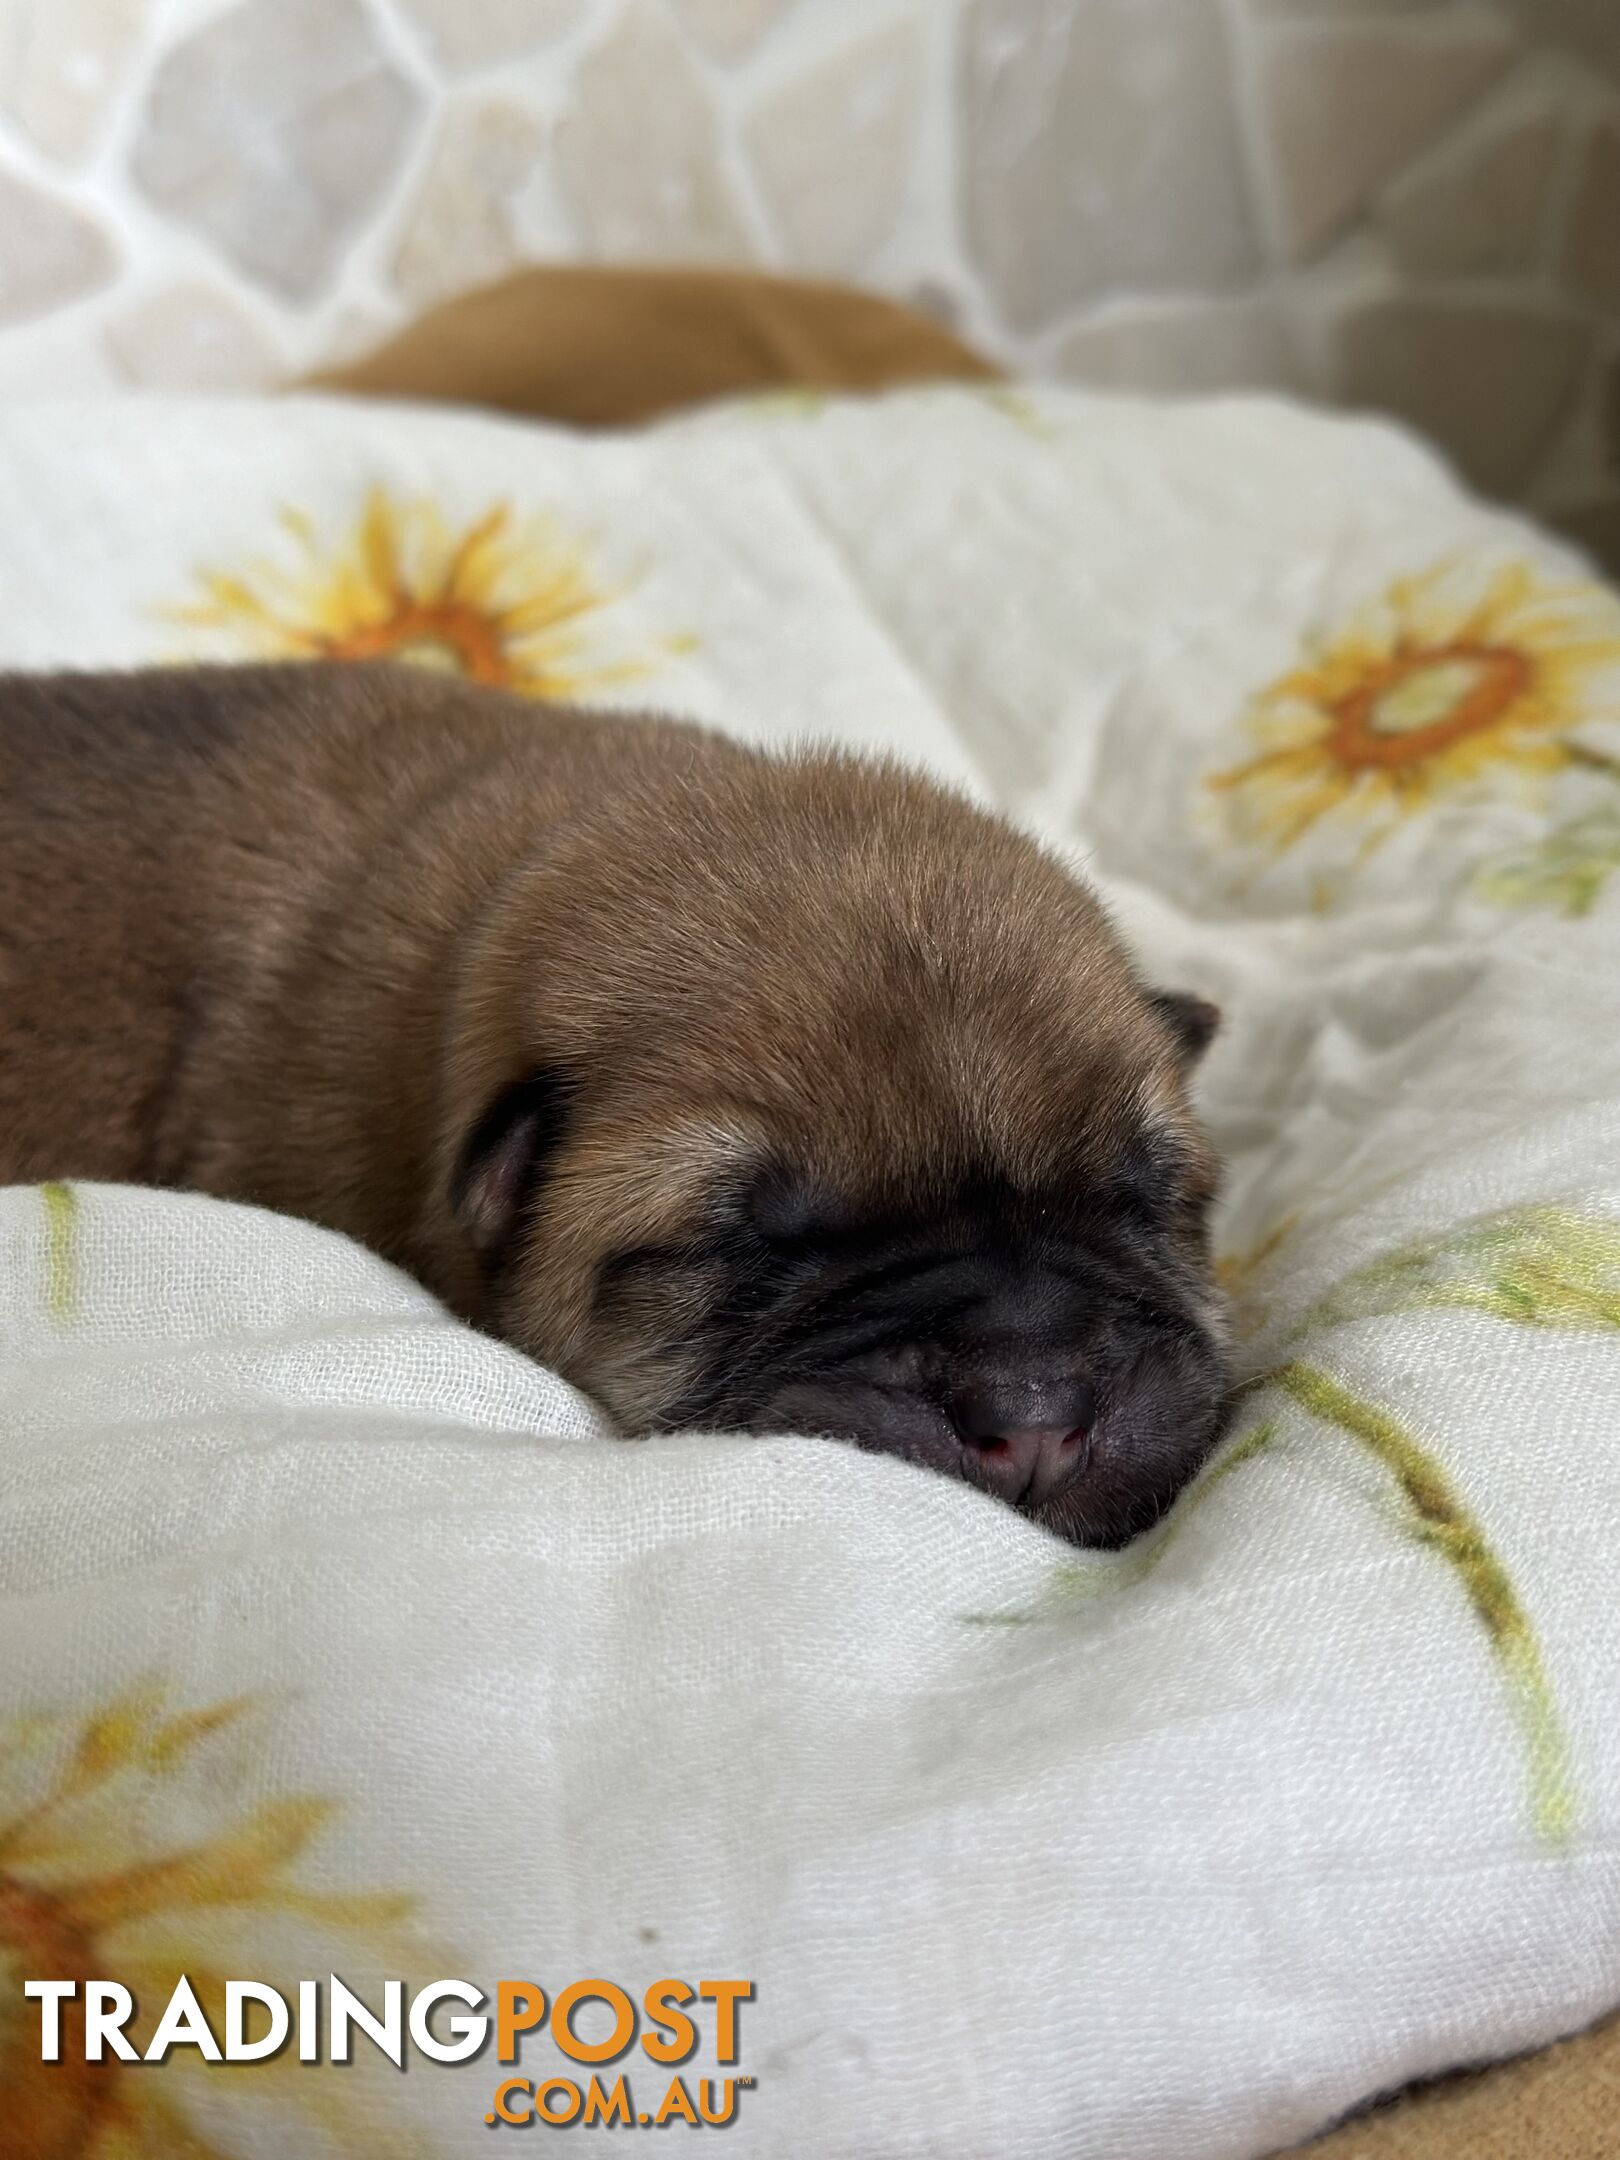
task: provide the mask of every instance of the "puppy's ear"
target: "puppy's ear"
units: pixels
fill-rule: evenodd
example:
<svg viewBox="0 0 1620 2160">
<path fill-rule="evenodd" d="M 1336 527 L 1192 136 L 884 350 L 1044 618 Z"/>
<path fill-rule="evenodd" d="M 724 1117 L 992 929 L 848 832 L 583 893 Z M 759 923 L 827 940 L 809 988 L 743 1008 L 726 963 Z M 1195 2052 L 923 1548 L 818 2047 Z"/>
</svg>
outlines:
<svg viewBox="0 0 1620 2160">
<path fill-rule="evenodd" d="M 513 1239 L 539 1183 L 545 1161 L 562 1141 L 570 1108 L 567 1082 L 553 1071 L 535 1073 L 503 1090 L 478 1120 L 465 1145 L 450 1184 L 450 1204 L 483 1263 L 490 1268 L 498 1264 Z"/>
<path fill-rule="evenodd" d="M 1221 1009 L 1211 1002 L 1190 993 L 1166 992 L 1152 995 L 1149 1002 L 1174 1039 L 1184 1064 L 1189 1068 L 1197 1063 L 1209 1046 L 1221 1023 Z"/>
</svg>

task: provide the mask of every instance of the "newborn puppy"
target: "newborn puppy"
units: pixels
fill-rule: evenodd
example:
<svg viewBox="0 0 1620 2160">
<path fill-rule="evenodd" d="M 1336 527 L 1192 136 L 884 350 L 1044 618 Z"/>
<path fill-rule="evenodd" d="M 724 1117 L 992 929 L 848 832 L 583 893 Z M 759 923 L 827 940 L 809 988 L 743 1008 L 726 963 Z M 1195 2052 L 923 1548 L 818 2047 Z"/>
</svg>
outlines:
<svg viewBox="0 0 1620 2160">
<path fill-rule="evenodd" d="M 412 1270 L 455 1309 L 568 1376 L 633 1435 L 689 1426 L 832 1435 L 967 1479 L 1076 1541 L 1115 1544 L 1151 1522 L 1206 1456 L 1218 1427 L 1227 1372 L 1205 1233 L 1214 1164 L 1188 1107 L 1187 1077 L 1216 1020 L 1208 1005 L 1144 990 L 1091 893 L 1009 824 L 900 769 L 823 753 L 777 758 L 671 722 L 550 710 L 409 670 L 300 666 L 0 680 L 0 1182 L 66 1178 L 148 1180 L 260 1203 L 335 1226 Z"/>
</svg>

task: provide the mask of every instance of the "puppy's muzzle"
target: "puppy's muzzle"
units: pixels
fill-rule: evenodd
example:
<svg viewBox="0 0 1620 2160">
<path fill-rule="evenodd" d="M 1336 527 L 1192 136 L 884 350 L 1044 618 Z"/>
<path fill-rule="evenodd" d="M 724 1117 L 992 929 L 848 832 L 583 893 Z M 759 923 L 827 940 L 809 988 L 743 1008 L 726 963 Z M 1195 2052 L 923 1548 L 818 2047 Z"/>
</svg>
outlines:
<svg viewBox="0 0 1620 2160">
<path fill-rule="evenodd" d="M 963 1448 L 964 1474 L 1014 1505 L 1037 1508 L 1064 1492 L 1084 1470 L 1090 1453 L 1090 1434 L 1096 1418 L 1096 1395 L 1089 1383 L 1077 1382 L 960 1389 L 945 1406 Z"/>
</svg>

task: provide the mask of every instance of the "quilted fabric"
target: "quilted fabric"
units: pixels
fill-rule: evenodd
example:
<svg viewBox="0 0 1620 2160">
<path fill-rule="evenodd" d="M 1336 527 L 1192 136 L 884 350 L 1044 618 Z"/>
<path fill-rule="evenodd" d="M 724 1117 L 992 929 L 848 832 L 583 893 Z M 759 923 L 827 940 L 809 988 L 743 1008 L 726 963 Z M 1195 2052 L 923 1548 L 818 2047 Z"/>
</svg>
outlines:
<svg viewBox="0 0 1620 2160">
<path fill-rule="evenodd" d="M 1206 1112 L 1231 1165 L 1221 1231 L 1251 1385 L 1226 1450 L 1152 1538 L 1120 1556 L 1076 1555 L 982 1497 L 898 1464 L 794 1437 L 616 1443 L 560 1382 L 456 1325 L 382 1263 L 316 1229 L 185 1197 L 63 1187 L 0 1195 L 0 1961 L 13 1974 L 59 1936 L 158 2010 L 176 1975 L 382 1980 L 748 1977 L 732 2151 L 764 2156 L 1248 2160 L 1409 2077 L 1544 2042 L 1620 2002 L 1620 880 L 1620 603 L 1545 538 L 1476 504 L 1399 434 L 1251 400 L 1173 409 L 1070 395 L 954 390 L 845 404 L 779 398 L 592 442 L 468 417 L 323 404 L 103 408 L 0 418 L 0 658 L 19 666 L 390 651 L 534 692 L 659 705 L 772 741 L 814 735 L 898 749 L 1072 846 L 1164 980 L 1218 996 L 1229 1020 L 1205 1073 Z M 65 2152 L 129 2156 L 483 2153 L 496 2061 L 354 2069 L 119 2069 Z M 0 2085 L 43 2106 L 35 2011 L 0 1996 Z M 636 2052 L 618 2063 L 649 2110 L 669 2080 Z M 543 2033 L 522 2070 L 569 2074 Z"/>
</svg>

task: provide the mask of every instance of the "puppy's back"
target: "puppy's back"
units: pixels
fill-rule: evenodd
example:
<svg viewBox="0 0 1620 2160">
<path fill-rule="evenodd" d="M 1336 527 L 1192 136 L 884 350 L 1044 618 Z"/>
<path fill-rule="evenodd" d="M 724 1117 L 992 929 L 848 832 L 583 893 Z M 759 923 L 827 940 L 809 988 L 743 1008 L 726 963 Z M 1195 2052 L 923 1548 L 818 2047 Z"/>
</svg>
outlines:
<svg viewBox="0 0 1620 2160">
<path fill-rule="evenodd" d="M 319 663 L 0 678 L 0 1182 L 76 1177 L 180 1183 L 296 1208 L 319 1155 L 366 1164 L 380 1130 L 414 1146 L 436 1075 L 437 1030 L 459 936 L 496 886 L 560 826 L 625 791 L 656 790 L 671 772 L 754 755 L 700 730 L 655 718 L 606 716 L 548 706 L 407 668 Z M 393 1196 L 334 1190 L 322 1218 L 384 1243 Z M 331 1131 L 337 1101 L 349 1104 L 356 1130 Z M 319 1096 L 329 1107 L 299 1124 L 299 1106 Z M 212 1140 L 228 1107 L 232 1149 Z"/>
<path fill-rule="evenodd" d="M 195 828 L 203 774 L 224 752 L 251 696 L 216 698 L 180 676 L 82 677 L 0 678 L 0 1182 L 56 1176 L 133 1177 L 142 1174 L 150 1116 L 170 1059 L 187 973 L 185 956 L 192 929 L 186 881 L 196 870 Z"/>
<path fill-rule="evenodd" d="M 210 1035 L 242 1035 L 247 1008 L 280 995 L 280 977 L 326 916 L 336 936 L 345 892 L 409 843 L 412 826 L 471 786 L 482 795 L 478 846 L 423 852 L 422 876 L 460 886 L 463 900 L 524 822 L 546 815 L 545 766 L 600 724 L 398 670 L 287 666 L 0 678 L 0 1183 L 57 1176 L 167 1180 L 185 1167 L 161 1158 L 174 1089 Z"/>
</svg>

